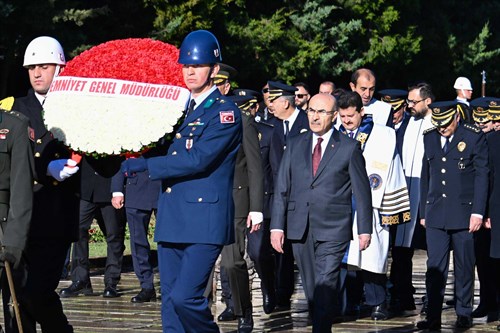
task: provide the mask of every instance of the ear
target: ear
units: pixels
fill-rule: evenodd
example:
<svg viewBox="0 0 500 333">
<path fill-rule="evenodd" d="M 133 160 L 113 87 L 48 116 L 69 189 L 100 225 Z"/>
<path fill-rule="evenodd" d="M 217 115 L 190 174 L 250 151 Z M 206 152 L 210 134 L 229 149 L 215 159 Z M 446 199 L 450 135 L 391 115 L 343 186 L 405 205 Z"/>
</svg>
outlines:
<svg viewBox="0 0 500 333">
<path fill-rule="evenodd" d="M 212 67 L 210 78 L 212 78 L 213 79 L 218 73 L 220 69 L 220 68 L 219 64 L 214 64 Z"/>
<path fill-rule="evenodd" d="M 361 117 L 363 117 L 365 113 L 365 109 L 363 106 L 360 111 Z"/>
<path fill-rule="evenodd" d="M 334 123 L 338 115 L 338 111 L 334 111 L 333 118 L 332 119 L 332 123 Z"/>
<path fill-rule="evenodd" d="M 350 82 L 349 84 L 352 91 L 355 91 L 356 85 L 354 83 Z"/>
</svg>

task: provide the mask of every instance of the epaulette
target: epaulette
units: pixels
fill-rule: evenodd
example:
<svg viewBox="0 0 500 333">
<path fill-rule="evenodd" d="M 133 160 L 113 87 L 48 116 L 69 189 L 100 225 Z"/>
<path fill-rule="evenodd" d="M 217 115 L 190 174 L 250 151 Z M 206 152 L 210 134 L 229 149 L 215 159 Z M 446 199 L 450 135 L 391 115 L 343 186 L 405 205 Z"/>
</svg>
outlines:
<svg viewBox="0 0 500 333">
<path fill-rule="evenodd" d="M 15 100 L 13 96 L 5 98 L 1 100 L 0 101 L 0 108 L 3 109 L 7 110 L 11 110 Z"/>
<path fill-rule="evenodd" d="M 476 133 L 479 133 L 483 131 L 478 127 L 477 126 L 472 124 L 464 123 L 463 125 L 465 129 L 467 129 Z"/>
<path fill-rule="evenodd" d="M 425 130 L 423 133 L 425 135 L 435 130 L 437 130 L 437 127 L 432 127 L 430 128 Z"/>
<path fill-rule="evenodd" d="M 221 103 L 225 103 L 225 100 L 217 98 L 216 99 L 212 98 L 208 99 L 205 103 L 203 107 L 206 109 L 211 107 L 216 101 L 219 101 Z"/>
</svg>

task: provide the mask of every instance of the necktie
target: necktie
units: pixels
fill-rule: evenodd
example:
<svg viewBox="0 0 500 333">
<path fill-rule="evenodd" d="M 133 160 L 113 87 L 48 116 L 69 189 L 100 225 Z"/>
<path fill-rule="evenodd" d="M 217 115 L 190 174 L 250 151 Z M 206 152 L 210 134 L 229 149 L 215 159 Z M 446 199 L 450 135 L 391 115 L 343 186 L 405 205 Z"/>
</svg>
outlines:
<svg viewBox="0 0 500 333">
<path fill-rule="evenodd" d="M 349 137 L 352 138 L 354 138 L 354 132 L 352 131 L 349 132 Z"/>
<path fill-rule="evenodd" d="M 186 113 L 186 117 L 187 116 L 193 111 L 194 111 L 194 110 L 196 103 L 194 99 L 191 99 L 188 109 Z"/>
<path fill-rule="evenodd" d="M 315 176 L 321 160 L 321 144 L 323 140 L 323 138 L 319 137 L 316 145 L 314 148 L 312 157 L 313 171 L 313 176 Z"/>
<path fill-rule="evenodd" d="M 284 139 L 286 145 L 287 138 L 289 134 L 289 122 L 290 121 L 286 120 L 284 122 L 285 128 L 285 130 Z"/>
<path fill-rule="evenodd" d="M 444 151 L 442 152 L 446 154 L 448 150 L 450 142 L 450 139 L 448 138 L 446 138 L 445 142 L 442 149 Z"/>
</svg>

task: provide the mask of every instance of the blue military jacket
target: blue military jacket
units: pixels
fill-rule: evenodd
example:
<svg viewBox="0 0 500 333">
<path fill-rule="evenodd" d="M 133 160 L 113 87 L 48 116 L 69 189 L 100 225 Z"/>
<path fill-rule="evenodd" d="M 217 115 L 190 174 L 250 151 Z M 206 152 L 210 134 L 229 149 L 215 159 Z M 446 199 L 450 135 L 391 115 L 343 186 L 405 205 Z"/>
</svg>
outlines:
<svg viewBox="0 0 500 333">
<path fill-rule="evenodd" d="M 473 213 L 485 216 L 485 212 L 488 194 L 489 171 L 488 164 L 488 151 L 485 136 L 479 128 L 468 124 L 460 124 L 457 129 L 445 154 L 442 149 L 440 133 L 435 129 L 431 129 L 425 132 L 424 139 L 425 150 L 423 160 L 421 180 L 420 216 L 425 219 L 426 227 L 430 227 L 450 230 L 465 229 L 469 228 L 471 214 Z"/>
<path fill-rule="evenodd" d="M 201 104 L 188 114 L 184 122 L 179 128 L 165 156 L 154 157 L 146 160 L 151 179 L 162 179 L 162 190 L 158 204 L 158 213 L 155 234 L 155 242 L 194 243 L 226 245 L 234 242 L 234 208 L 232 192 L 236 153 L 240 145 L 242 133 L 240 111 L 234 103 L 221 95 L 216 89 Z"/>
</svg>

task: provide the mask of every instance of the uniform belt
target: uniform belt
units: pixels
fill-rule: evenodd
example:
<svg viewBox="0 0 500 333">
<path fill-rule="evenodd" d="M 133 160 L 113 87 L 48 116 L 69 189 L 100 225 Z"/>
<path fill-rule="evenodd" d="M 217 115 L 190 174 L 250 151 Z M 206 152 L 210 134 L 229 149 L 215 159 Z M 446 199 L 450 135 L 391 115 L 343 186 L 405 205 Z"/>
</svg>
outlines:
<svg viewBox="0 0 500 333">
<path fill-rule="evenodd" d="M 10 191 L 0 191 L 0 203 L 7 204 L 9 204 L 10 200 Z"/>
</svg>

